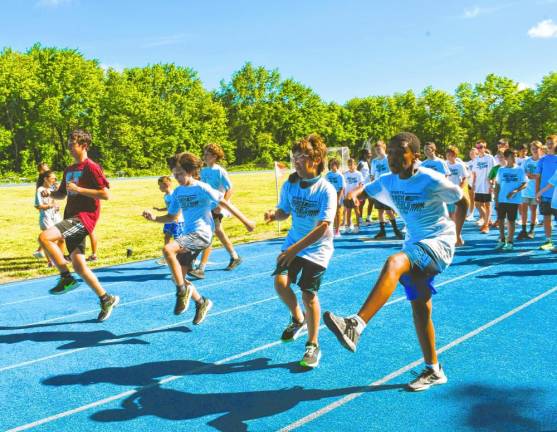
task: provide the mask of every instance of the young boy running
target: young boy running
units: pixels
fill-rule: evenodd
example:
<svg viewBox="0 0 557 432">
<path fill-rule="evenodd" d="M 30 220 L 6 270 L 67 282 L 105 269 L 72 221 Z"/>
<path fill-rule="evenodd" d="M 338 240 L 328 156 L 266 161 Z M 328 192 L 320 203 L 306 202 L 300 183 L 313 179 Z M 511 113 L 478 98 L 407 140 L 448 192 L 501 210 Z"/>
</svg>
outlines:
<svg viewBox="0 0 557 432">
<path fill-rule="evenodd" d="M 327 181 L 332 184 L 336 191 L 337 195 L 337 209 L 335 213 L 334 226 L 334 233 L 335 237 L 340 237 L 340 225 L 342 221 L 342 198 L 344 195 L 346 185 L 344 177 L 339 171 L 340 167 L 340 163 L 338 159 L 334 158 L 328 162 L 329 171 L 325 177 Z"/>
<path fill-rule="evenodd" d="M 204 161 L 206 166 L 201 169 L 201 181 L 207 183 L 214 189 L 219 191 L 224 194 L 224 200 L 229 201 L 232 194 L 232 184 L 229 178 L 227 171 L 218 164 L 224 157 L 224 153 L 221 147 L 216 144 L 209 144 L 204 147 Z M 230 271 L 237 267 L 242 261 L 229 238 L 223 229 L 222 222 L 224 214 L 221 208 L 218 206 L 212 210 L 212 216 L 214 220 L 214 230 L 217 237 L 231 257 L 228 265 L 225 270 Z M 211 247 L 207 247 L 203 252 L 199 268 L 188 271 L 188 275 L 198 279 L 203 279 L 205 275 L 204 271 L 211 252 Z"/>
<path fill-rule="evenodd" d="M 516 151 L 511 149 L 507 149 L 502 153 L 506 163 L 497 172 L 495 183 L 495 198 L 500 237 L 495 249 L 500 250 L 509 251 L 513 250 L 513 241 L 515 230 L 516 219 L 518 211 L 518 207 L 522 201 L 520 192 L 526 187 L 526 177 L 523 169 L 517 166 L 516 161 Z M 507 220 L 508 226 L 508 235 L 505 241 L 505 220 Z"/>
<path fill-rule="evenodd" d="M 222 193 L 214 189 L 207 184 L 197 180 L 202 163 L 198 157 L 188 152 L 184 152 L 171 157 L 168 162 L 175 178 L 180 185 L 174 191 L 166 215 L 156 216 L 149 211 L 144 211 L 143 215 L 147 220 L 162 223 L 169 223 L 177 220 L 181 210 L 184 220 L 184 228 L 180 237 L 172 240 L 164 246 L 163 252 L 176 286 L 176 302 L 174 310 L 174 315 L 180 315 L 187 310 L 191 297 L 196 302 L 196 311 L 193 321 L 194 325 L 202 324 L 213 304 L 211 300 L 201 296 L 191 282 L 184 278 L 198 254 L 211 244 L 214 227 L 214 221 L 210 210 L 218 205 L 225 209 L 240 220 L 251 233 L 256 225 L 247 219 L 239 210 L 225 200 Z"/>
<path fill-rule="evenodd" d="M 357 343 L 368 322 L 384 305 L 395 289 L 399 281 L 405 287 L 407 298 L 411 301 L 415 328 L 425 361 L 426 367 L 418 377 L 407 385 L 411 391 L 425 390 L 433 385 L 447 383 L 447 378 L 437 359 L 434 327 L 431 319 L 432 305 L 431 296 L 436 292 L 433 285 L 434 277 L 445 269 L 452 261 L 456 242 L 460 236 L 468 205 L 461 189 L 440 174 L 414 165 L 420 153 L 420 141 L 414 134 L 403 132 L 392 138 L 388 146 L 389 163 L 392 173 L 384 176 L 365 186 L 366 193 L 388 203 L 399 213 L 406 223 L 407 237 L 401 252 L 393 254 L 388 258 L 374 287 L 358 313 L 346 318 L 336 316 L 330 312 L 324 313 L 324 322 L 344 347 L 355 352 Z M 445 203 L 456 203 L 456 224 L 448 218 Z"/>
<path fill-rule="evenodd" d="M 67 195 L 67 204 L 64 211 L 64 220 L 42 232 L 39 236 L 39 241 L 60 272 L 60 279 L 55 287 L 50 290 L 50 294 L 62 294 L 70 291 L 76 287 L 78 282 L 70 273 L 63 253 L 58 244 L 59 240 L 64 239 L 74 269 L 100 299 L 101 310 L 98 316 L 98 321 L 103 321 L 109 318 L 113 309 L 119 302 L 119 297 L 108 294 L 102 287 L 97 278 L 87 265 L 85 257 L 85 239 L 94 229 L 100 214 L 100 200 L 109 200 L 109 184 L 100 166 L 88 158 L 88 150 L 91 144 L 91 136 L 88 132 L 78 129 L 70 133 L 67 146 L 74 160 L 74 164 L 66 168 L 64 172 L 62 182 L 56 191 L 43 190 L 42 196 L 50 196 L 54 199 L 64 199 Z"/>
<path fill-rule="evenodd" d="M 168 223 L 163 225 L 164 245 L 168 244 L 172 238 L 180 237 L 183 227 L 184 220 L 181 212 L 178 220 L 174 222 Z M 171 201 L 173 189 L 172 184 L 172 179 L 168 176 L 161 176 L 158 181 L 159 190 L 164 193 L 164 197 L 165 207 L 161 208 L 156 207 L 152 208 L 157 211 L 167 211 Z M 157 261 L 157 264 L 162 265 L 166 265 L 166 261 L 163 257 Z"/>
<path fill-rule="evenodd" d="M 283 343 L 296 340 L 304 329 L 308 328 L 308 338 L 300 365 L 311 368 L 318 366 L 321 356 L 321 352 L 318 342 L 318 334 L 320 319 L 320 304 L 317 294 L 323 277 L 333 252 L 333 234 L 331 228 L 336 210 L 337 195 L 333 186 L 322 177 L 327 149 L 321 138 L 315 135 L 311 135 L 292 146 L 292 150 L 296 172 L 292 174 L 282 187 L 279 204 L 276 209 L 267 211 L 264 216 L 266 222 L 285 220 L 292 214 L 292 226 L 282 246 L 274 273 L 275 279 L 274 283 L 276 291 L 291 313 L 291 321 L 281 335 Z M 297 283 L 301 290 L 306 313 L 302 312 L 295 294 L 291 288 L 291 283 Z"/>
</svg>

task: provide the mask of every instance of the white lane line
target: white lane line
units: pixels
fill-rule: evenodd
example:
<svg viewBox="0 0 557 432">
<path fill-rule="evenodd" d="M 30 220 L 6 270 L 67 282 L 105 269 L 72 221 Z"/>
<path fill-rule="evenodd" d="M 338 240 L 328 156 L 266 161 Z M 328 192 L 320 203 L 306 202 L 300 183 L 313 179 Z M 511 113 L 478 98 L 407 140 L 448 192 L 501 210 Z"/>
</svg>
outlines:
<svg viewBox="0 0 557 432">
<path fill-rule="evenodd" d="M 556 286 L 535 297 L 506 313 L 445 345 L 437 350 L 438 355 L 478 335 L 493 326 L 557 291 L 557 286 Z M 293 430 L 306 424 L 328 413 L 365 394 L 367 392 L 356 392 L 348 395 L 308 415 L 299 420 L 288 425 L 279 430 L 279 432 L 284 432 Z M 367 385 L 369 387 L 377 387 L 403 374 L 424 362 L 423 359 L 418 359 L 395 371 Z"/>
</svg>

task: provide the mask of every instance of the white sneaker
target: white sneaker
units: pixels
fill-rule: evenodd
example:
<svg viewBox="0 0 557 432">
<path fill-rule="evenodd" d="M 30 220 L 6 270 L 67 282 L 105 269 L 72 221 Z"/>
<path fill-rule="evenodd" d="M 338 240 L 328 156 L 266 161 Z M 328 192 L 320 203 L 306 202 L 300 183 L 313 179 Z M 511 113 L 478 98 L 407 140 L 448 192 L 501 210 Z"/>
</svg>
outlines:
<svg viewBox="0 0 557 432">
<path fill-rule="evenodd" d="M 414 380 L 410 382 L 407 386 L 410 391 L 421 391 L 429 389 L 433 385 L 445 384 L 448 380 L 440 364 L 439 367 L 439 372 L 434 372 L 433 369 L 426 367 Z"/>
<path fill-rule="evenodd" d="M 353 235 L 354 234 L 358 234 L 360 229 L 359 230 L 359 226 L 355 226 L 352 230 Z"/>
<path fill-rule="evenodd" d="M 154 262 L 156 262 L 156 264 L 163 266 L 167 265 L 166 261 L 164 257 L 162 257 Z"/>
<path fill-rule="evenodd" d="M 353 228 L 351 224 L 350 226 L 347 226 L 345 230 L 345 233 L 351 233 L 353 232 Z"/>
<path fill-rule="evenodd" d="M 45 256 L 42 251 L 41 251 L 38 250 L 33 253 L 33 257 L 35 257 L 37 259 L 41 259 L 45 257 Z"/>
<path fill-rule="evenodd" d="M 468 221 L 473 221 L 475 220 L 473 214 L 469 214 L 471 215 L 467 216 L 465 220 Z"/>
<path fill-rule="evenodd" d="M 373 225 L 372 224 L 372 220 L 369 216 L 368 218 L 366 218 L 365 222 L 367 226 Z"/>
</svg>

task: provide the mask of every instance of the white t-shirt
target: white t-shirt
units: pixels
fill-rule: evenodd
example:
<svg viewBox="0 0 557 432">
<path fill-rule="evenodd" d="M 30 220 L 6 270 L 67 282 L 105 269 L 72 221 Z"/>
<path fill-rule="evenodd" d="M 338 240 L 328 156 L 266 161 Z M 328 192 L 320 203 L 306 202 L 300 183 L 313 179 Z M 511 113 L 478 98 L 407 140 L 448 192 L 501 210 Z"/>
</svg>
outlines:
<svg viewBox="0 0 557 432">
<path fill-rule="evenodd" d="M 381 159 L 378 157 L 372 160 L 370 173 L 373 180 L 375 180 L 382 175 L 389 173 L 390 173 L 390 169 L 388 163 L 388 159 L 386 155 L 385 157 Z"/>
<path fill-rule="evenodd" d="M 209 184 L 212 188 L 224 193 L 230 189 L 231 189 L 232 185 L 228 175 L 227 171 L 218 164 L 215 164 L 211 167 L 203 167 L 200 173 L 201 181 Z"/>
<path fill-rule="evenodd" d="M 58 208 L 50 208 L 45 210 L 40 209 L 39 218 L 39 224 L 41 229 L 47 229 L 62 221 L 62 216 Z M 36 190 L 35 199 L 35 206 L 44 205 L 53 205 L 55 202 L 55 200 L 49 196 L 45 197 L 41 195 L 42 191 L 49 190 L 43 186 L 41 186 Z"/>
<path fill-rule="evenodd" d="M 525 171 L 527 184 L 526 188 L 522 190 L 522 197 L 531 199 L 535 198 L 536 192 L 536 179 L 531 179 L 526 176 L 529 174 L 531 175 L 536 174 L 538 163 L 538 161 L 533 159 L 532 157 L 528 157 L 523 163 L 521 167 Z"/>
<path fill-rule="evenodd" d="M 327 181 L 332 184 L 335 189 L 337 193 L 346 188 L 346 184 L 344 176 L 338 171 L 337 172 L 329 171 L 326 175 L 325 177 Z"/>
<path fill-rule="evenodd" d="M 454 164 L 447 163 L 447 165 L 450 175 L 449 173 L 448 179 L 453 183 L 460 186 L 461 182 L 468 177 L 468 171 L 465 164 L 456 160 Z"/>
<path fill-rule="evenodd" d="M 490 189 L 488 175 L 491 169 L 495 165 L 495 161 L 492 155 L 485 154 L 483 157 L 477 156 L 474 160 L 472 164 L 472 170 L 475 174 L 475 193 L 488 194 Z"/>
<path fill-rule="evenodd" d="M 357 166 L 357 170 L 361 172 L 365 182 L 369 181 L 370 175 L 370 165 L 367 160 L 360 160 Z"/>
<path fill-rule="evenodd" d="M 314 184 L 302 189 L 299 181 L 295 183 L 285 182 L 282 186 L 278 208 L 292 217 L 292 226 L 286 237 L 281 249 L 283 251 L 304 237 L 322 221 L 330 222 L 329 230 L 317 241 L 298 253 L 297 256 L 302 257 L 323 267 L 327 267 L 334 250 L 332 224 L 335 218 L 337 199 L 337 195 L 333 186 L 322 177 Z"/>
<path fill-rule="evenodd" d="M 497 171 L 496 181 L 500 187 L 498 197 L 498 203 L 505 203 L 520 204 L 522 201 L 521 193 L 517 193 L 511 199 L 507 198 L 508 193 L 516 189 L 526 182 L 525 174 L 523 169 L 517 166 L 511 167 L 502 167 Z"/>
<path fill-rule="evenodd" d="M 360 185 L 364 184 L 364 179 L 361 172 L 357 171 L 352 172 L 348 171 L 347 170 L 344 174 L 346 185 L 345 193 L 347 194 L 358 187 Z"/>
<path fill-rule="evenodd" d="M 195 232 L 207 240 L 211 240 L 214 227 L 214 223 L 211 210 L 216 207 L 221 199 L 223 199 L 223 193 L 214 189 L 206 183 L 195 180 L 192 184 L 187 186 L 181 185 L 176 188 L 173 192 L 168 211 L 169 215 L 176 215 L 181 208 L 184 221 L 184 227 L 183 231 L 184 235 Z"/>
<path fill-rule="evenodd" d="M 422 162 L 421 166 L 423 167 L 432 169 L 446 176 L 450 174 L 446 161 L 438 157 L 433 158 L 435 159 L 427 159 L 423 161 Z"/>
<path fill-rule="evenodd" d="M 393 209 L 401 216 L 405 223 L 407 230 L 404 245 L 420 242 L 425 244 L 440 257 L 444 257 L 448 263 L 452 258 L 456 241 L 456 230 L 454 222 L 449 218 L 446 204 L 458 202 L 463 196 L 462 189 L 451 182 L 442 174 L 427 168 L 419 167 L 414 175 L 407 179 L 401 179 L 397 174 L 387 174 L 365 186 L 365 192 Z M 451 257 L 445 257 L 447 253 L 446 244 L 451 247 Z M 445 245 L 440 245 L 438 241 L 443 241 Z"/>
</svg>

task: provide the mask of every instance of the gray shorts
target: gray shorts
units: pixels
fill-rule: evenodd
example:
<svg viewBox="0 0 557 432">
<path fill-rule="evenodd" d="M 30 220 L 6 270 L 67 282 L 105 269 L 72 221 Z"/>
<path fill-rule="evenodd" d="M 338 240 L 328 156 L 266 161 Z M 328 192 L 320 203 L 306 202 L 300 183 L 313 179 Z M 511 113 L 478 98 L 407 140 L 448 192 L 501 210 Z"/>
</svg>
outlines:
<svg viewBox="0 0 557 432">
<path fill-rule="evenodd" d="M 536 205 L 538 204 L 536 198 L 532 198 L 524 197 L 522 199 L 522 204 L 531 205 Z"/>
<path fill-rule="evenodd" d="M 178 260 L 182 266 L 191 268 L 191 266 L 196 257 L 205 249 L 211 245 L 212 238 L 206 238 L 194 232 L 185 234 L 175 239 L 176 243 L 183 249 L 176 255 Z"/>
</svg>

